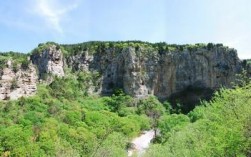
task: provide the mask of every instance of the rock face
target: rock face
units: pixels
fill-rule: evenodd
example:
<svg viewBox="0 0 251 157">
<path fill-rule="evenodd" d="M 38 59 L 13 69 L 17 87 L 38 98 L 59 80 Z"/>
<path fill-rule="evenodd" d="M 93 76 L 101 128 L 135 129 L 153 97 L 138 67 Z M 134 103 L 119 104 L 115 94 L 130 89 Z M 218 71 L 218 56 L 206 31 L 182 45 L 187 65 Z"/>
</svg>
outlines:
<svg viewBox="0 0 251 157">
<path fill-rule="evenodd" d="M 88 55 L 87 51 L 71 57 L 67 59 L 69 66 L 76 70 L 80 70 L 99 71 L 102 75 L 102 83 L 101 81 L 102 94 L 111 94 L 114 88 L 122 88 L 126 93 L 136 97 L 145 97 L 151 94 L 156 96 L 161 99 L 169 98 L 173 94 L 181 92 L 189 88 L 202 88 L 215 90 L 223 86 L 230 87 L 232 82 L 235 80 L 235 74 L 241 70 L 241 63 L 237 56 L 236 50 L 223 47 L 215 47 L 210 50 L 203 48 L 198 49 L 194 51 L 185 50 L 172 52 L 170 51 L 161 53 L 144 49 L 137 49 L 130 47 L 124 49 L 119 53 L 115 53 L 113 49 L 107 49 L 103 52 L 96 53 L 93 55 Z"/>
<path fill-rule="evenodd" d="M 17 99 L 20 97 L 25 96 L 30 96 L 35 94 L 37 89 L 36 85 L 37 81 L 37 75 L 35 67 L 31 64 L 28 67 L 28 69 L 23 69 L 19 67 L 19 70 L 15 72 L 14 71 L 12 68 L 12 62 L 10 61 L 8 61 L 7 66 L 1 70 L 1 76 L 0 85 L 1 83 L 0 92 L 0 100 Z"/>
<path fill-rule="evenodd" d="M 64 64 L 63 59 L 63 55 L 60 49 L 60 48 L 55 45 L 52 45 L 47 48 L 40 53 L 36 53 L 31 55 L 31 57 L 32 63 L 36 65 L 39 71 L 39 77 L 40 79 L 44 79 L 45 75 L 51 74 L 54 75 L 61 77 L 64 76 L 64 69 L 63 71 Z"/>
<path fill-rule="evenodd" d="M 176 94 L 180 93 L 184 96 L 183 92 L 187 90 L 191 93 L 194 89 L 199 96 L 197 100 L 206 94 L 197 89 L 203 89 L 216 90 L 222 86 L 231 87 L 231 83 L 235 81 L 235 75 L 241 71 L 241 62 L 238 58 L 236 50 L 222 46 L 214 46 L 209 49 L 205 47 L 198 48 L 194 50 L 186 48 L 184 49 L 166 50 L 158 51 L 154 49 L 139 47 L 138 48 L 129 46 L 120 49 L 114 48 L 105 48 L 94 52 L 87 49 L 64 57 L 60 47 L 55 45 L 50 45 L 41 51 L 33 54 L 30 56 L 32 63 L 27 70 L 19 70 L 15 73 L 11 68 L 11 64 L 2 70 L 1 78 L 0 99 L 15 99 L 21 96 L 26 96 L 34 94 L 36 90 L 37 77 L 41 80 L 46 80 L 45 76 L 52 75 L 61 77 L 65 76 L 64 67 L 68 67 L 74 71 L 86 71 L 92 73 L 97 71 L 100 75 L 98 86 L 96 92 L 105 95 L 109 95 L 117 88 L 121 88 L 129 95 L 139 98 L 146 97 L 149 95 L 154 95 L 161 99 L 169 98 Z M 37 75 L 34 67 L 37 67 L 38 73 Z M 13 82 L 17 88 L 13 89 Z M 191 98 L 191 95 L 186 96 Z"/>
</svg>

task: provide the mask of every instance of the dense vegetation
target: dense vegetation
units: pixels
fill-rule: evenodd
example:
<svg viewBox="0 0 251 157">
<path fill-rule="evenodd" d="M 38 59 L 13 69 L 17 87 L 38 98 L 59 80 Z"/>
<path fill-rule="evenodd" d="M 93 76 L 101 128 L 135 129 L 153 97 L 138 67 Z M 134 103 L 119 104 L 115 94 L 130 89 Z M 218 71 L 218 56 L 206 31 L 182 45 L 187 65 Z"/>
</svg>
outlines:
<svg viewBox="0 0 251 157">
<path fill-rule="evenodd" d="M 227 48 L 221 44 L 217 44 L 209 43 L 207 44 L 199 43 L 192 45 L 187 44 L 183 45 L 172 44 L 168 44 L 164 42 L 154 43 L 147 42 L 141 41 L 119 41 L 115 42 L 111 41 L 89 41 L 91 42 L 87 42 L 76 44 L 62 44 L 61 47 L 65 50 L 66 54 L 70 55 L 74 54 L 75 55 L 81 52 L 89 50 L 87 51 L 90 53 L 103 52 L 107 49 L 112 49 L 116 51 L 114 52 L 121 52 L 122 49 L 128 47 L 133 47 L 137 50 L 142 49 L 146 49 L 149 51 L 153 52 L 155 51 L 161 54 L 161 53 L 171 51 L 182 51 L 186 49 L 190 51 L 194 51 L 200 48 L 204 48 L 205 49 L 210 50 L 216 47 L 220 47 Z"/>
<path fill-rule="evenodd" d="M 247 60 L 247 64 L 251 64 L 251 59 L 247 59 L 246 62 Z"/>
<path fill-rule="evenodd" d="M 125 95 L 119 90 L 111 97 L 86 96 L 86 87 L 79 85 L 85 74 L 78 74 L 76 75 L 70 75 L 65 78 L 56 78 L 49 86 L 40 85 L 37 96 L 26 98 L 21 98 L 16 101 L 4 101 L 0 102 L 0 153 L 3 156 L 89 156 L 101 156 L 102 153 L 105 156 L 126 156 L 126 149 L 128 141 L 133 137 L 139 134 L 143 130 L 151 128 L 151 120 L 144 114 L 138 113 L 138 108 L 133 106 L 134 103 L 132 98 Z M 139 110 L 144 112 L 144 109 Z"/>
<path fill-rule="evenodd" d="M 193 110 L 187 114 L 181 114 L 182 108 L 178 103 L 174 109 L 167 101 L 162 103 L 152 96 L 146 99 L 141 100 L 135 99 L 123 93 L 122 89 L 114 89 L 114 93 L 112 96 L 102 97 L 95 95 L 88 95 L 88 89 L 90 85 L 95 86 L 95 82 L 99 77 L 98 73 L 75 72 L 77 73 L 67 72 L 66 76 L 62 78 L 55 77 L 53 82 L 48 85 L 39 84 L 37 95 L 26 98 L 22 97 L 14 101 L 0 101 L 0 156 L 76 156 L 97 157 L 101 156 L 106 157 L 120 157 L 127 156 L 126 148 L 130 147 L 130 142 L 132 138 L 139 135 L 141 131 L 151 129 L 160 130 L 160 133 L 154 141 L 150 148 L 145 154 L 146 157 L 163 157 L 167 156 L 180 157 L 186 156 L 190 157 L 197 156 L 251 156 L 251 88 L 250 79 L 245 71 L 237 76 L 239 85 L 233 89 L 223 89 L 215 93 L 213 99 L 208 102 L 202 102 Z M 77 54 L 82 51 L 98 52 L 102 52 L 106 49 L 111 49 L 120 50 L 125 47 L 146 48 L 153 49 L 160 53 L 164 51 L 173 51 L 186 49 L 191 50 L 199 48 L 211 49 L 215 47 L 222 47 L 222 44 L 217 44 L 173 45 L 169 45 L 165 43 L 150 43 L 138 41 L 127 41 L 123 42 L 89 42 L 71 45 L 56 45 L 58 49 L 60 47 L 65 55 Z M 6 61 L 11 58 L 14 62 L 13 66 L 20 64 L 22 68 L 28 65 L 27 55 L 19 53 L 0 53 L 0 67 L 6 66 Z M 44 44 L 40 44 L 32 53 L 40 53 L 55 43 L 49 42 Z M 250 60 L 246 60 L 246 64 L 250 64 Z"/>
<path fill-rule="evenodd" d="M 209 102 L 202 102 L 203 105 L 197 107 L 187 115 L 177 114 L 166 115 L 161 118 L 159 124 L 161 135 L 158 139 L 159 144 L 153 145 L 148 151 L 146 156 L 165 157 L 165 156 L 178 157 L 185 156 L 190 157 L 199 156 L 209 156 L 207 157 L 216 156 L 251 156 L 251 84 L 245 86 L 230 90 L 225 89 L 215 93 L 215 97 Z"/>
<path fill-rule="evenodd" d="M 16 101 L 0 101 L 0 153 L 3 156 L 110 156 L 126 156 L 126 149 L 130 140 L 144 130 L 152 128 L 160 128 L 161 134 L 156 139 L 154 143 L 145 155 L 158 157 L 165 156 L 250 156 L 251 146 L 251 84 L 229 90 L 225 89 L 216 93 L 214 98 L 209 102 L 202 102 L 203 105 L 197 107 L 187 115 L 181 114 L 170 114 L 172 111 L 168 102 L 161 104 L 154 96 L 144 100 L 136 100 L 126 95 L 120 90 L 115 90 L 114 94 L 110 97 L 88 96 L 86 91 L 87 87 L 82 81 L 88 79 L 88 74 L 79 73 L 62 78 L 55 78 L 53 82 L 49 85 L 39 85 L 39 90 L 37 95 L 29 98 L 21 98 Z"/>
<path fill-rule="evenodd" d="M 1 69 L 7 66 L 6 65 L 6 64 L 8 60 L 11 60 L 12 62 L 13 70 L 16 71 L 18 70 L 18 65 L 21 65 L 21 68 L 26 69 L 28 66 L 29 62 L 27 58 L 28 56 L 28 54 L 21 53 L 17 52 L 12 52 L 12 51 L 10 52 L 0 52 L 0 67 Z"/>
</svg>

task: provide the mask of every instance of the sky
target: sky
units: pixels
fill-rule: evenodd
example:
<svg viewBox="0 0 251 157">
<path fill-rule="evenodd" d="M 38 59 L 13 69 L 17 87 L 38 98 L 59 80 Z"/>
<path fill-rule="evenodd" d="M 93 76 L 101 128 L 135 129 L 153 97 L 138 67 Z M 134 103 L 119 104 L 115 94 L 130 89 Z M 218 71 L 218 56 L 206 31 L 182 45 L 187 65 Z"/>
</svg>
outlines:
<svg viewBox="0 0 251 157">
<path fill-rule="evenodd" d="M 212 42 L 215 43 L 222 43 L 227 46 L 237 49 L 240 59 L 251 58 L 251 0 L 0 0 L 0 52 L 8 51 L 29 52 L 36 47 L 40 43 L 51 41 L 63 44 L 69 44 L 95 40 L 105 41 L 138 40 L 153 42 L 166 42 L 172 44 L 183 44 L 206 43 Z"/>
</svg>

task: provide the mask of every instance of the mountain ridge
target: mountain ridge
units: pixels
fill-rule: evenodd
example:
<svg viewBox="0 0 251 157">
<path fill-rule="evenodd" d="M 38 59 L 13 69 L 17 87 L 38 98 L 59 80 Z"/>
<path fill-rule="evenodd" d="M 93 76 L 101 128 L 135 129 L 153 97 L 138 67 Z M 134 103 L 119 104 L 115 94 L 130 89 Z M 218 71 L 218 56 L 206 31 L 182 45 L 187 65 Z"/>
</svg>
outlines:
<svg viewBox="0 0 251 157">
<path fill-rule="evenodd" d="M 236 50 L 219 44 L 208 43 L 208 44 L 183 45 L 167 44 L 163 42 L 159 43 L 152 43 L 137 41 L 107 42 L 99 42 L 94 41 L 77 44 L 62 45 L 52 42 L 41 44 L 30 53 L 26 55 L 28 63 L 24 60 L 18 63 L 18 71 L 13 70 L 14 65 L 7 65 L 7 71 L 12 72 L 13 79 L 0 79 L 2 86 L 0 90 L 0 99 L 16 99 L 22 96 L 27 96 L 35 94 L 36 88 L 32 88 L 32 93 L 29 89 L 25 91 L 24 86 L 28 85 L 33 86 L 40 82 L 52 82 L 54 76 L 64 77 L 66 69 L 72 73 L 81 72 L 91 73 L 97 76 L 89 82 L 89 93 L 94 94 L 110 95 L 118 88 L 123 89 L 125 93 L 138 98 L 143 98 L 150 95 L 154 95 L 163 100 L 169 98 L 173 98 L 175 103 L 179 103 L 180 94 L 187 90 L 196 91 L 186 97 L 192 97 L 192 100 L 184 100 L 195 105 L 201 99 L 208 99 L 211 95 L 213 91 L 218 89 L 223 86 L 228 88 L 231 87 L 231 83 L 235 81 L 235 75 L 241 72 L 242 67 L 242 62 L 238 57 Z M 27 78 L 27 81 L 17 81 L 21 78 L 15 74 L 20 70 L 25 72 L 25 68 L 21 68 L 23 64 L 27 64 L 27 70 L 34 68 L 38 70 L 29 72 L 34 79 Z M 16 84 L 18 92 L 10 88 L 15 81 L 20 83 Z M 2 76 L 7 75 L 6 69 L 2 68 Z M 14 96 L 10 93 L 19 93 Z"/>
</svg>

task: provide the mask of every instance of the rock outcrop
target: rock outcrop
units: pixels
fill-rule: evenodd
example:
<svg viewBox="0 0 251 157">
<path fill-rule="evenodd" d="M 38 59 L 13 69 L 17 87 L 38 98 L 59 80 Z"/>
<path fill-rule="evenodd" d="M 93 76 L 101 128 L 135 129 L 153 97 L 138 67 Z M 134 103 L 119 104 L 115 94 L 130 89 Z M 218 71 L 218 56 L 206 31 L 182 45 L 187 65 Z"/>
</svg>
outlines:
<svg viewBox="0 0 251 157">
<path fill-rule="evenodd" d="M 37 84 L 37 75 L 35 67 L 31 64 L 30 63 L 27 69 L 22 69 L 19 64 L 18 70 L 19 69 L 18 71 L 13 70 L 12 66 L 12 62 L 9 60 L 7 63 L 7 67 L 6 67 L 1 70 L 1 74 L 0 85 L 1 85 L 0 90 L 0 100 L 17 99 L 23 96 L 31 96 L 35 94 L 37 89 L 36 82 Z"/>
<path fill-rule="evenodd" d="M 102 80 L 101 84 L 102 88 L 102 94 L 111 94 L 114 88 L 122 88 L 126 93 L 136 97 L 145 97 L 149 95 L 154 95 L 161 99 L 165 99 L 176 93 L 181 92 L 189 88 L 202 88 L 215 90 L 221 87 L 221 86 L 230 87 L 231 83 L 235 81 L 235 76 L 241 69 L 241 63 L 238 58 L 236 50 L 224 47 L 216 47 L 216 46 L 211 49 L 202 48 L 192 51 L 185 49 L 181 51 L 164 51 L 161 53 L 141 48 L 137 50 L 132 47 L 124 48 L 120 53 L 115 53 L 113 49 L 107 49 L 103 52 L 98 52 L 93 55 L 88 55 L 88 51 L 82 53 L 67 59 L 69 66 L 76 70 L 80 70 L 99 71 L 102 75 Z"/>
<path fill-rule="evenodd" d="M 147 97 L 149 95 L 154 95 L 161 99 L 169 98 L 175 95 L 183 92 L 187 90 L 191 93 L 194 89 L 200 95 L 194 99 L 198 100 L 207 94 L 199 89 L 204 89 L 213 91 L 223 86 L 227 87 L 231 87 L 231 83 L 235 81 L 235 75 L 241 71 L 241 61 L 238 59 L 237 50 L 222 46 L 212 46 L 210 47 L 204 46 L 194 49 L 185 48 L 168 50 L 169 49 L 157 50 L 153 48 L 143 47 L 128 46 L 121 48 L 111 47 L 105 48 L 78 50 L 78 46 L 74 53 L 68 53 L 64 58 L 60 45 L 51 45 L 48 46 L 33 52 L 30 58 L 32 62 L 28 70 L 19 69 L 16 73 L 12 70 L 10 65 L 2 70 L 1 78 L 0 82 L 2 86 L 0 89 L 0 99 L 15 99 L 21 96 L 26 96 L 34 94 L 36 90 L 37 77 L 40 80 L 46 80 L 46 76 L 51 75 L 62 77 L 65 75 L 64 68 L 67 67 L 75 71 L 86 71 L 90 73 L 98 72 L 100 77 L 96 92 L 105 95 L 110 95 L 114 89 L 119 88 L 123 89 L 129 95 L 139 98 Z M 12 89 L 11 84 L 16 79 L 16 89 Z M 36 74 L 35 66 L 39 73 Z"/>
<path fill-rule="evenodd" d="M 12 62 L 13 61 L 9 60 L 3 64 L 3 67 L 1 67 L 0 76 L 1 77 L 0 82 L 0 100 L 17 99 L 23 96 L 30 96 L 35 94 L 37 90 L 37 83 L 40 82 L 45 83 L 49 83 L 53 80 L 53 76 L 64 77 L 64 66 L 63 55 L 59 47 L 55 45 L 50 45 L 38 53 L 33 53 L 29 58 L 29 64 L 27 68 L 22 68 L 21 64 L 15 65 L 15 69 Z"/>
<path fill-rule="evenodd" d="M 46 76 L 44 75 L 51 75 L 49 74 L 55 75 L 60 77 L 64 76 L 64 69 L 63 55 L 59 47 L 55 45 L 51 45 L 43 50 L 42 52 L 35 53 L 31 55 L 31 57 L 32 63 L 36 65 L 38 69 L 39 73 L 39 77 L 40 79 L 44 79 Z"/>
</svg>

